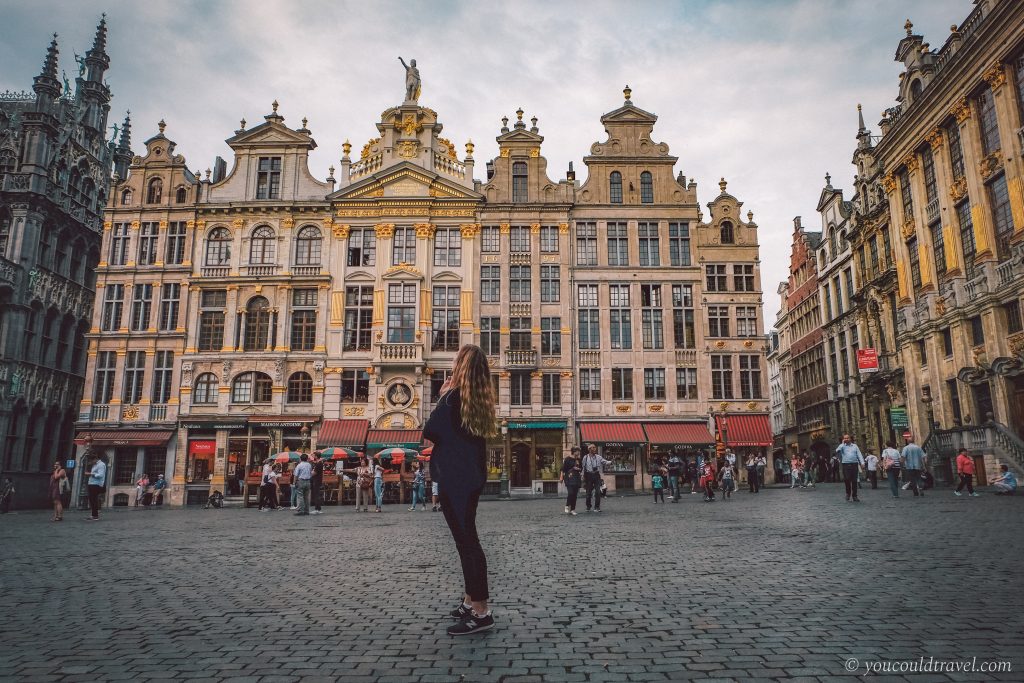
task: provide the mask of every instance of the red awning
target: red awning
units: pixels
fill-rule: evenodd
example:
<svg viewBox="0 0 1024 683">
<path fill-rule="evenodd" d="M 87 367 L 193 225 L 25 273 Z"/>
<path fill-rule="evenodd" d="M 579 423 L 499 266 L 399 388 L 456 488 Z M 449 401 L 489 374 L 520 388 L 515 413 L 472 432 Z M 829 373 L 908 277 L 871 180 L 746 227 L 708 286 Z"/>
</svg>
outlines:
<svg viewBox="0 0 1024 683">
<path fill-rule="evenodd" d="M 317 438 L 317 448 L 324 448 L 333 446 L 350 447 L 361 451 L 364 447 L 369 424 L 368 420 L 355 419 L 351 420 L 326 420 L 321 424 Z"/>
<path fill-rule="evenodd" d="M 643 428 L 639 422 L 594 422 L 590 423 L 580 423 L 580 429 L 581 441 L 584 445 L 590 443 L 607 445 L 622 444 L 644 444 L 647 440 Z"/>
<path fill-rule="evenodd" d="M 733 447 L 749 447 L 772 446 L 773 438 L 768 415 L 760 414 L 730 414 L 725 416 L 725 423 L 723 431 L 723 416 L 716 416 L 717 426 L 723 438 L 725 445 Z"/>
<path fill-rule="evenodd" d="M 164 446 L 175 433 L 171 431 L 119 430 L 98 430 L 96 431 L 84 431 L 79 433 L 75 440 L 76 445 L 85 445 L 86 436 L 91 436 L 93 446 Z"/>
<path fill-rule="evenodd" d="M 708 429 L 707 422 L 650 422 L 642 424 L 651 445 L 706 446 L 714 443 L 714 439 Z"/>
</svg>

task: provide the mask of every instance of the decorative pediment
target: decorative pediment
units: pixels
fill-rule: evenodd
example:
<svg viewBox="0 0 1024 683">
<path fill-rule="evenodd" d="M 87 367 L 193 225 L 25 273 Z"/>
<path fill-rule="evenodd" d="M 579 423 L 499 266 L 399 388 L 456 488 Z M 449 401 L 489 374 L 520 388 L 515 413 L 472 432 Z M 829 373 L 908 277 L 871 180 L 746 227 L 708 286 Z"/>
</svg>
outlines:
<svg viewBox="0 0 1024 683">
<path fill-rule="evenodd" d="M 415 165 L 407 163 L 390 169 L 380 174 L 367 177 L 329 196 L 328 200 L 395 198 L 413 198 L 482 199 L 481 195 L 451 182 L 439 175 L 426 171 Z"/>
<path fill-rule="evenodd" d="M 412 279 L 419 280 L 425 279 L 422 271 L 410 264 L 406 263 L 402 263 L 388 268 L 383 275 L 382 278 L 387 280 L 396 279 L 408 280 Z"/>
<path fill-rule="evenodd" d="M 315 149 L 316 143 L 312 138 L 305 134 L 294 131 L 280 123 L 268 121 L 251 129 L 241 131 L 226 141 L 228 145 L 234 148 L 244 146 L 295 145 L 307 146 L 311 149 Z"/>
<path fill-rule="evenodd" d="M 375 280 L 373 275 L 365 271 L 355 271 L 346 274 L 345 278 L 346 282 L 374 282 Z"/>
<path fill-rule="evenodd" d="M 457 283 L 462 282 L 463 278 L 457 274 L 451 271 L 444 271 L 437 274 L 432 277 L 432 282 L 450 282 Z"/>
<path fill-rule="evenodd" d="M 639 122 L 654 124 L 658 117 L 654 114 L 641 109 L 632 104 L 628 104 L 604 115 L 600 119 L 602 123 L 641 123 Z"/>
</svg>

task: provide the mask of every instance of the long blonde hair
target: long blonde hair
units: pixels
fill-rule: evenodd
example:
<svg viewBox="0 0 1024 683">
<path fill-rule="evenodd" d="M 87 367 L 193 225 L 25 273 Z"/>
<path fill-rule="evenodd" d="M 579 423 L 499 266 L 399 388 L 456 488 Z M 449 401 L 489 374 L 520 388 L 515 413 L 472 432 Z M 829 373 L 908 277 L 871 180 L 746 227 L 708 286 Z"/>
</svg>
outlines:
<svg viewBox="0 0 1024 683">
<path fill-rule="evenodd" d="M 461 415 L 463 427 L 472 434 L 479 437 L 488 438 L 494 436 L 496 432 L 495 400 L 488 361 L 486 356 L 480 347 L 468 344 L 461 348 L 455 360 L 451 378 L 451 387 L 459 391 L 461 402 Z"/>
</svg>

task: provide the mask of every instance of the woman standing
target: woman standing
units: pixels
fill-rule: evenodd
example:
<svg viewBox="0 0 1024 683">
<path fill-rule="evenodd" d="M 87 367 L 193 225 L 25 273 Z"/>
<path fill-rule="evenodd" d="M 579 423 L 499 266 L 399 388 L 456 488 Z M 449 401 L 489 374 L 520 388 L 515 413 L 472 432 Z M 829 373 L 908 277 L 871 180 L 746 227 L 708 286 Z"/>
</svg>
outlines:
<svg viewBox="0 0 1024 683">
<path fill-rule="evenodd" d="M 361 504 L 364 511 L 368 511 L 368 509 L 373 481 L 372 471 L 369 466 L 367 457 L 361 457 L 355 472 L 356 479 L 355 486 L 355 511 L 360 511 Z"/>
<path fill-rule="evenodd" d="M 384 488 L 383 476 L 384 470 L 379 460 L 375 458 L 373 462 L 373 482 L 375 501 L 375 512 L 381 512 L 382 508 Z"/>
<path fill-rule="evenodd" d="M 408 511 L 415 511 L 417 503 L 421 504 L 421 511 L 425 511 L 425 478 L 423 468 L 419 462 L 414 464 L 412 487 L 412 504 Z"/>
<path fill-rule="evenodd" d="M 424 437 L 433 442 L 434 448 L 431 460 L 431 479 L 440 483 L 442 511 L 453 537 L 462 565 L 465 592 L 461 604 L 449 614 L 460 622 L 446 629 L 450 636 L 466 635 L 493 628 L 494 621 L 488 608 L 488 587 L 486 559 L 476 530 L 476 510 L 486 479 L 486 440 L 495 433 L 496 421 L 491 376 L 486 356 L 478 346 L 464 345 L 455 360 L 451 377 L 444 384 L 436 407 L 424 428 Z"/>
<path fill-rule="evenodd" d="M 56 461 L 49 482 L 49 488 L 48 493 L 54 508 L 54 516 L 52 521 L 62 521 L 63 517 L 63 498 L 64 490 L 67 485 L 67 477 L 66 472 L 61 465 L 60 461 Z"/>
<path fill-rule="evenodd" d="M 567 496 L 565 508 L 565 513 L 574 516 L 577 514 L 575 510 L 577 502 L 579 489 L 581 488 L 582 482 L 581 476 L 580 451 L 580 447 L 572 447 L 570 456 L 564 459 L 561 472 L 562 479 L 567 491 Z"/>
</svg>

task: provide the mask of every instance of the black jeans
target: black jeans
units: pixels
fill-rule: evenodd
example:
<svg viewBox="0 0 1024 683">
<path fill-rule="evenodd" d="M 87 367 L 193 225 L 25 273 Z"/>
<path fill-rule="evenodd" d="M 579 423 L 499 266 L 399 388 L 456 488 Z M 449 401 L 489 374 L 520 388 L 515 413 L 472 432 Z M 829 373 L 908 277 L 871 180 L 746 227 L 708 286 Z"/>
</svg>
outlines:
<svg viewBox="0 0 1024 683">
<path fill-rule="evenodd" d="M 660 495 L 662 504 L 665 502 L 664 491 L 663 487 L 658 489 L 653 489 L 654 498 L 654 502 L 657 503 Z"/>
<path fill-rule="evenodd" d="M 319 481 L 315 478 L 311 478 L 311 503 L 317 511 L 321 511 L 322 501 L 322 481 Z"/>
<path fill-rule="evenodd" d="M 923 487 L 920 483 L 921 479 L 922 470 L 909 468 L 906 471 L 909 487 L 914 492 L 914 496 L 923 495 Z"/>
<path fill-rule="evenodd" d="M 760 484 L 756 468 L 747 467 L 748 491 L 754 493 L 759 492 Z"/>
<path fill-rule="evenodd" d="M 89 484 L 87 488 L 88 490 L 88 496 L 92 518 L 99 518 L 100 497 L 105 490 L 103 486 Z"/>
<path fill-rule="evenodd" d="M 869 470 L 867 474 L 868 479 L 871 483 L 871 489 L 878 489 L 878 481 L 877 470 Z"/>
<path fill-rule="evenodd" d="M 591 499 L 592 493 L 594 499 L 593 508 L 600 510 L 600 505 L 601 495 L 600 491 L 602 480 L 600 474 L 588 473 L 585 475 L 586 507 L 589 511 L 591 508 Z"/>
<path fill-rule="evenodd" d="M 974 493 L 973 482 L 973 474 L 965 474 L 961 473 L 959 476 L 959 482 L 956 491 L 959 492 L 966 486 L 966 487 L 970 495 Z"/>
<path fill-rule="evenodd" d="M 481 491 L 472 493 L 467 503 L 464 520 L 460 521 L 458 514 L 447 495 L 442 491 L 440 496 L 444 517 L 452 534 L 460 559 L 464 576 L 465 590 L 471 601 L 483 601 L 489 599 L 486 560 L 477 532 L 475 518 Z"/>
<path fill-rule="evenodd" d="M 574 511 L 576 507 L 579 490 L 579 485 L 567 485 L 567 493 L 566 506 L 572 511 Z"/>
<path fill-rule="evenodd" d="M 853 499 L 857 499 L 858 495 L 858 490 L 859 468 L 857 463 L 843 463 L 842 467 L 844 478 L 846 494 L 848 500 L 852 495 Z"/>
</svg>

